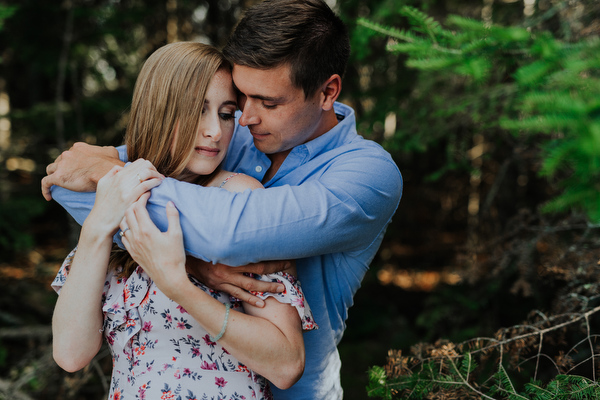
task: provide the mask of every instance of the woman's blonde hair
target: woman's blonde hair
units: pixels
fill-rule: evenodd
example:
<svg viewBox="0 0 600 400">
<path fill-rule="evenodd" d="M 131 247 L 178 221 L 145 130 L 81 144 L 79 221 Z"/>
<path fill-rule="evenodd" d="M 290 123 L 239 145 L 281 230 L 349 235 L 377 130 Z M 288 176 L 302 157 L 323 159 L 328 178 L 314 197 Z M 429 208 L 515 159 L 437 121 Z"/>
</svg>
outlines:
<svg viewBox="0 0 600 400">
<path fill-rule="evenodd" d="M 178 178 L 184 173 L 185 167 L 193 153 L 193 148 L 209 82 L 218 70 L 225 67 L 230 68 L 229 64 L 218 50 L 211 46 L 195 42 L 178 42 L 163 46 L 154 52 L 144 64 L 136 82 L 125 139 L 129 160 L 143 158 L 152 162 L 159 172 L 166 176 Z"/>
<path fill-rule="evenodd" d="M 193 153 L 193 149 L 209 83 L 217 71 L 222 68 L 230 69 L 230 65 L 219 51 L 211 46 L 195 42 L 178 42 L 163 46 L 154 52 L 145 62 L 138 76 L 135 87 L 125 139 L 129 161 L 143 158 L 151 161 L 158 171 L 166 176 L 201 184 L 207 182 L 218 170 L 207 176 L 199 176 L 191 179 L 185 168 Z M 122 265 L 119 276 L 129 277 L 137 265 L 128 252 L 115 245 L 109 261 L 110 270 Z"/>
</svg>

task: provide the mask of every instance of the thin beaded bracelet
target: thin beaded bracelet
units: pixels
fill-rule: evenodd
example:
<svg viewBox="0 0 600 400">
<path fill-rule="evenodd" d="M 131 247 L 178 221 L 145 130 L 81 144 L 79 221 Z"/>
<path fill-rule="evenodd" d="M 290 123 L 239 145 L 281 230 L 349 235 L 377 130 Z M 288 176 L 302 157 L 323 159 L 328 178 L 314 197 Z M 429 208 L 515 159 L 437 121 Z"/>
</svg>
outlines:
<svg viewBox="0 0 600 400">
<path fill-rule="evenodd" d="M 225 304 L 226 309 L 224 321 L 221 330 L 217 336 L 215 337 L 211 337 L 213 336 L 209 335 L 209 339 L 213 342 L 217 342 L 220 338 L 221 339 L 225 332 L 228 323 L 228 319 L 231 306 L 230 304 Z"/>
</svg>

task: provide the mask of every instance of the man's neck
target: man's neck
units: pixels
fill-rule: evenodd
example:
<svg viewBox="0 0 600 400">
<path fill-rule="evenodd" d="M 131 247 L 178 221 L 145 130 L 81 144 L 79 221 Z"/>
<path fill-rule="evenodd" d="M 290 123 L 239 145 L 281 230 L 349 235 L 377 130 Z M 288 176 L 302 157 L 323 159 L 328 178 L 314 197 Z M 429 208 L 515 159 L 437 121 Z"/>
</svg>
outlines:
<svg viewBox="0 0 600 400">
<path fill-rule="evenodd" d="M 267 182 L 274 177 L 277 172 L 281 166 L 292 149 L 268 155 L 271 161 L 271 166 L 270 166 L 262 180 L 263 184 Z M 337 117 L 333 108 L 324 114 L 324 117 L 321 121 L 320 126 L 317 130 L 318 134 L 314 135 L 309 141 L 313 140 L 328 132 L 335 127 L 338 123 Z"/>
<path fill-rule="evenodd" d="M 271 161 L 271 165 L 265 174 L 262 181 L 263 184 L 269 181 L 277 172 L 285 160 L 287 156 L 291 151 L 291 149 L 278 153 L 268 155 Z"/>
</svg>

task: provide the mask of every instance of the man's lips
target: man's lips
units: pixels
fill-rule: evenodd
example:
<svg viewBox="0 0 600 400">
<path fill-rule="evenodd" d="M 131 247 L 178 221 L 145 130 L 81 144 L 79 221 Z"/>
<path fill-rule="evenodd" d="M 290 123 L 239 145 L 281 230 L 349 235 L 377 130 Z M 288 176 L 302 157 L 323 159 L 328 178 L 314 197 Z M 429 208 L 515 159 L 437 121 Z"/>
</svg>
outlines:
<svg viewBox="0 0 600 400">
<path fill-rule="evenodd" d="M 269 135 L 269 133 L 261 133 L 254 131 L 250 130 L 250 132 L 254 138 L 263 138 Z"/>
<path fill-rule="evenodd" d="M 217 148 L 210 147 L 206 146 L 196 146 L 195 149 L 196 153 L 207 156 L 212 157 L 216 156 L 219 154 L 220 150 Z"/>
</svg>

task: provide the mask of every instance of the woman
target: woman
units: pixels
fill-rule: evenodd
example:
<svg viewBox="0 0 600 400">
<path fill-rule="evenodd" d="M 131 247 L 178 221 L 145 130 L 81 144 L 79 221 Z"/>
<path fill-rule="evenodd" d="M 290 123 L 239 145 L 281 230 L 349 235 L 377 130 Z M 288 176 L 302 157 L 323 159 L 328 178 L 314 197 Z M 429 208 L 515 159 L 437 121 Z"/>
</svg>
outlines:
<svg viewBox="0 0 600 400">
<path fill-rule="evenodd" d="M 277 280 L 287 288 L 282 294 L 260 294 L 266 305 L 261 309 L 235 301 L 222 293 L 213 291 L 187 275 L 178 212 L 173 204 L 166 206 L 170 229 L 163 234 L 154 226 L 145 209 L 150 190 L 166 176 L 208 186 L 217 186 L 233 191 L 262 188 L 259 182 L 247 176 L 222 171 L 219 167 L 224 157 L 234 129 L 234 115 L 237 105 L 229 66 L 217 49 L 202 44 L 182 42 L 163 46 L 146 61 L 136 84 L 126 139 L 129 159 L 138 160 L 126 167 L 114 167 L 98 184 L 95 206 L 83 225 L 77 249 L 65 261 L 52 286 L 60 293 L 53 316 L 54 358 L 67 371 L 75 371 L 90 363 L 106 337 L 113 355 L 113 372 L 109 399 L 148 398 L 192 399 L 197 398 L 271 398 L 264 376 L 281 389 L 289 387 L 299 379 L 304 367 L 304 347 L 301 330 L 316 328 L 292 270 L 259 278 L 265 280 Z M 113 236 L 121 226 L 120 237 L 129 253 L 111 251 Z"/>
</svg>

